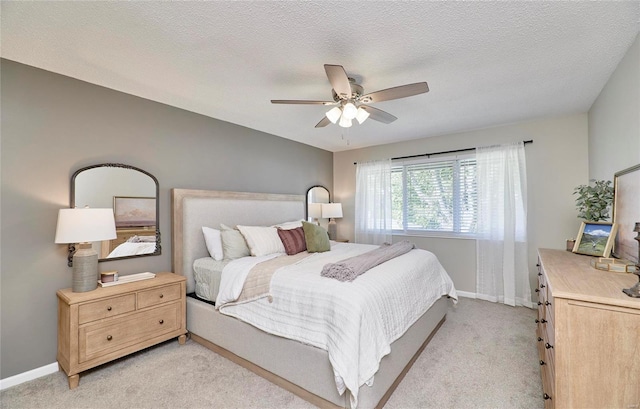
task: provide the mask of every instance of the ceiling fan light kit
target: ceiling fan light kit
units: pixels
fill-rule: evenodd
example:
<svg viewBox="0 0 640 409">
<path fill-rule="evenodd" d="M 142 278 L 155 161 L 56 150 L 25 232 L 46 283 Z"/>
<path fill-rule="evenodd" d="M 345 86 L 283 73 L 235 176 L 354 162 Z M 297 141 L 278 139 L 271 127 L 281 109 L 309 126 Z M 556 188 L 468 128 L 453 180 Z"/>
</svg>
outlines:
<svg viewBox="0 0 640 409">
<path fill-rule="evenodd" d="M 370 117 L 377 121 L 388 124 L 396 120 L 396 117 L 384 111 L 364 104 L 403 98 L 428 92 L 429 88 L 427 82 L 422 82 L 385 89 L 364 95 L 362 86 L 356 83 L 354 79 L 347 76 L 346 72 L 342 66 L 338 65 L 325 64 L 324 68 L 332 87 L 333 101 L 289 100 L 270 100 L 275 104 L 298 104 L 323 105 L 327 106 L 340 104 L 325 112 L 325 117 L 316 124 L 316 128 L 325 127 L 330 123 L 337 124 L 342 127 L 351 127 L 353 118 L 360 124 Z"/>
</svg>

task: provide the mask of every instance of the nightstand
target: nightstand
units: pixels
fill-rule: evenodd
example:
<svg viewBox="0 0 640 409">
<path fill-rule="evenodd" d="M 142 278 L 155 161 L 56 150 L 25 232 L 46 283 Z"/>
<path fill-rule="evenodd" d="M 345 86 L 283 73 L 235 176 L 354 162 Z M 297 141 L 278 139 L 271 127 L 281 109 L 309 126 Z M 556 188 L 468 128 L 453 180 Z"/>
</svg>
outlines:
<svg viewBox="0 0 640 409">
<path fill-rule="evenodd" d="M 57 359 L 60 369 L 67 373 L 70 390 L 78 386 L 80 372 L 178 336 L 179 344 L 184 344 L 186 340 L 186 278 L 172 273 L 157 273 L 155 278 L 107 287 L 100 287 L 90 292 L 74 293 L 70 288 L 57 291 L 58 303 L 58 342 Z"/>
</svg>

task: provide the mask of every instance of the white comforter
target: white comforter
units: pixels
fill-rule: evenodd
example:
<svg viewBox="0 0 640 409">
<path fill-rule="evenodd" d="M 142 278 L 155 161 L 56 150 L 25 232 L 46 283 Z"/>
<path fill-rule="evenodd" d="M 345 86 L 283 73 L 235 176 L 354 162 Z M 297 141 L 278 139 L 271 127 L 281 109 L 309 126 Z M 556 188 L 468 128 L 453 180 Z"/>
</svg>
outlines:
<svg viewBox="0 0 640 409">
<path fill-rule="evenodd" d="M 149 254 L 155 252 L 156 248 L 156 242 L 124 242 L 117 246 L 107 257 L 108 258 L 128 256 L 132 255 Z"/>
<path fill-rule="evenodd" d="M 390 352 L 390 344 L 403 335 L 412 324 L 444 294 L 457 300 L 457 294 L 452 281 L 433 253 L 418 248 L 375 267 L 351 282 L 344 282 L 319 276 L 322 268 L 327 263 L 334 262 L 372 250 L 378 246 L 359 244 L 332 243 L 331 251 L 313 254 L 294 265 L 281 268 L 274 275 L 271 282 L 272 304 L 265 298 L 243 304 L 224 305 L 238 298 L 246 275 L 253 265 L 270 257 L 250 257 L 231 261 L 223 271 L 216 306 L 221 313 L 238 318 L 270 333 L 303 342 L 326 350 L 333 368 L 338 391 L 341 395 L 347 388 L 351 393 L 351 405 L 356 408 L 358 388 L 364 384 L 371 385 L 381 359 Z"/>
</svg>

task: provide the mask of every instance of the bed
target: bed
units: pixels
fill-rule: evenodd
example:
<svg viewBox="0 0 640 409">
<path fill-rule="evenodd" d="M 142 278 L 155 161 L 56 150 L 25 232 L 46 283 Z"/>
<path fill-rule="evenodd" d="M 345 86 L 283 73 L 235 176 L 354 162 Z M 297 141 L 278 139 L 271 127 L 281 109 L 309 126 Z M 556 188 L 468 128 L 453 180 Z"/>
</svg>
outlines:
<svg viewBox="0 0 640 409">
<path fill-rule="evenodd" d="M 155 253 L 156 249 L 156 236 L 138 236 L 136 235 L 129 239 L 125 242 L 120 244 L 109 253 L 106 258 L 122 257 L 136 255 Z"/>
<path fill-rule="evenodd" d="M 193 297 L 187 297 L 187 327 L 193 340 L 207 347 L 310 402 L 322 408 L 352 408 L 357 396 L 357 408 L 374 408 L 383 406 L 436 331 L 445 321 L 450 296 L 456 297 L 452 284 L 447 295 L 439 296 L 427 311 L 418 317 L 402 335 L 390 344 L 390 352 L 381 359 L 371 386 L 364 384 L 352 393 L 348 390 L 341 395 L 338 391 L 330 355 L 326 350 L 310 344 L 271 334 L 232 316 L 222 314 L 213 304 Z M 203 237 L 202 226 L 237 225 L 268 226 L 290 220 L 304 219 L 305 196 L 293 195 L 172 189 L 172 219 L 173 229 L 172 240 L 174 272 L 187 277 L 187 293 L 195 292 L 196 283 L 193 265 L 195 261 L 209 256 Z"/>
</svg>

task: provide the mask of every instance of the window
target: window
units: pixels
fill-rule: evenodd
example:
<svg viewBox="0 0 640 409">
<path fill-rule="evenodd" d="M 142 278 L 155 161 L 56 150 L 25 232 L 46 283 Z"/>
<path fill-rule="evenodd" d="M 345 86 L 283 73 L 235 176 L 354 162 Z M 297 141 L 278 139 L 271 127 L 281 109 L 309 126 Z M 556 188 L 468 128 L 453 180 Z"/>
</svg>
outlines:
<svg viewBox="0 0 640 409">
<path fill-rule="evenodd" d="M 393 228 L 395 232 L 414 233 L 445 232 L 466 235 L 475 233 L 477 216 L 476 173 L 476 163 L 474 155 L 462 158 L 444 159 L 424 159 L 416 161 L 399 163 L 392 166 L 392 206 Z"/>
</svg>

